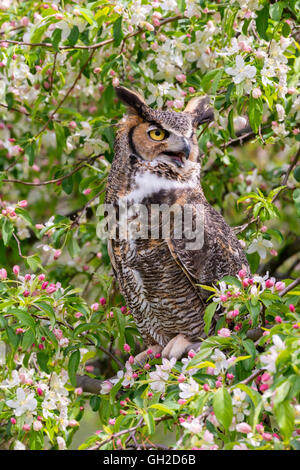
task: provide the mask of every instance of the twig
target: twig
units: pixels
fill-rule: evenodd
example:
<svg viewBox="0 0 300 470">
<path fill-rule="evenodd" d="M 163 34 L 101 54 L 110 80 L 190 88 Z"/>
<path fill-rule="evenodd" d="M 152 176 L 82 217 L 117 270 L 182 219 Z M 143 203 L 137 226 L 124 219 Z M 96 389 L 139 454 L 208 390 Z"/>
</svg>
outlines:
<svg viewBox="0 0 300 470">
<path fill-rule="evenodd" d="M 64 96 L 50 115 L 49 119 L 48 120 L 43 127 L 38 133 L 35 137 L 36 140 L 46 129 L 47 129 L 48 125 L 52 120 L 57 111 L 58 111 L 73 90 L 76 85 L 78 81 L 81 77 L 82 73 L 92 58 L 95 52 L 95 48 L 91 53 L 88 58 L 83 65 L 80 70 L 73 83 Z"/>
<path fill-rule="evenodd" d="M 20 257 L 22 258 L 26 258 L 26 257 L 22 255 L 21 247 L 20 242 L 18 238 L 14 232 L 12 233 L 14 234 L 12 234 L 16 241 L 18 248 L 18 252 Z"/>
<path fill-rule="evenodd" d="M 140 424 L 128 429 L 120 431 L 111 435 L 108 439 L 106 439 L 100 443 L 99 442 L 98 449 L 107 443 L 108 443 L 112 440 L 125 434 L 131 433 L 136 430 L 140 427 Z M 155 423 L 158 423 L 163 421 L 168 420 L 173 418 L 173 416 L 163 416 L 159 418 L 154 418 Z M 145 423 L 142 425 L 144 426 L 147 424 Z"/>
<path fill-rule="evenodd" d="M 71 226 L 72 229 L 75 225 L 79 225 L 79 221 L 87 207 L 105 191 L 105 188 L 101 190 L 86 203 L 83 208 L 79 210 L 76 217 L 72 223 Z M 106 177 L 105 179 L 101 182 L 105 181 Z"/>
<path fill-rule="evenodd" d="M 4 179 L 1 181 L 8 183 L 16 183 L 31 186 L 39 186 L 58 183 L 68 178 L 81 169 L 86 166 L 86 162 L 92 162 L 97 159 L 99 155 L 92 157 L 89 156 L 84 162 L 84 163 L 79 165 L 73 170 L 69 173 L 59 178 L 41 182 L 36 182 L 24 181 L 16 179 Z"/>
<path fill-rule="evenodd" d="M 300 277 L 297 278 L 297 279 L 290 284 L 284 289 L 279 293 L 279 296 L 283 297 L 284 295 L 290 291 L 295 287 L 300 284 Z"/>
<path fill-rule="evenodd" d="M 111 38 L 92 45 L 59 46 L 58 49 L 62 51 L 63 50 L 85 49 L 86 50 L 95 50 L 104 46 L 110 44 L 114 42 L 114 38 Z M 19 45 L 19 46 L 40 47 L 53 48 L 53 44 L 49 43 L 40 42 L 38 43 L 34 43 L 4 39 L 0 40 L 0 46 L 2 42 L 4 42 Z M 161 26 L 170 22 L 176 21 L 182 18 L 182 15 L 178 15 L 176 16 L 167 18 L 159 22 Z M 141 28 L 139 30 L 128 34 L 124 39 L 124 41 L 130 38 L 143 33 L 145 30 Z"/>
<path fill-rule="evenodd" d="M 243 384 L 245 384 L 246 385 L 256 378 L 259 375 L 264 371 L 263 367 L 262 369 L 257 370 L 252 373 L 249 377 L 244 380 L 238 383 Z M 235 388 L 237 384 L 238 385 L 237 383 L 235 386 Z"/>
</svg>

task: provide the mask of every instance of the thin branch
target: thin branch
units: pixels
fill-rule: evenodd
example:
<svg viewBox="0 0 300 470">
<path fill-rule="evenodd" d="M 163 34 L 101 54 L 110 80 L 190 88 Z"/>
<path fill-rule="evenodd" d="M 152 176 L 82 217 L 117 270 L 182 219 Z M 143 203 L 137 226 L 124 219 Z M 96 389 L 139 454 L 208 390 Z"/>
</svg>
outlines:
<svg viewBox="0 0 300 470">
<path fill-rule="evenodd" d="M 88 58 L 83 65 L 80 70 L 73 83 L 64 96 L 50 115 L 49 119 L 48 120 L 43 127 L 38 133 L 35 137 L 36 140 L 46 129 L 47 129 L 48 125 L 52 120 L 54 116 L 66 100 L 73 90 L 77 83 L 81 77 L 82 73 L 92 58 L 95 52 L 95 48 L 91 53 Z"/>
<path fill-rule="evenodd" d="M 251 382 L 264 371 L 263 367 L 262 369 L 257 370 L 252 373 L 249 377 L 244 380 L 238 383 L 243 384 L 245 384 L 246 385 Z M 239 384 L 235 384 L 235 388 L 236 386 L 237 385 Z"/>
<path fill-rule="evenodd" d="M 89 207 L 91 203 L 101 195 L 105 190 L 105 188 L 101 190 L 86 203 L 83 208 L 78 211 L 77 210 L 77 215 L 73 222 L 72 223 L 71 228 L 72 228 L 77 225 L 79 225 L 79 221 L 82 216 L 87 208 Z"/>
<path fill-rule="evenodd" d="M 278 294 L 282 297 L 287 293 L 293 289 L 295 287 L 300 284 L 300 277 L 297 278 L 297 279 L 290 284 Z"/>
<path fill-rule="evenodd" d="M 36 182 L 24 181 L 16 179 L 4 179 L 1 181 L 8 183 L 14 183 L 26 185 L 31 186 L 41 186 L 50 184 L 54 184 L 62 181 L 70 177 L 75 173 L 81 169 L 86 166 L 86 162 L 92 162 L 97 159 L 100 156 L 99 155 L 92 157 L 88 157 L 83 163 L 79 165 L 73 170 L 69 173 L 59 178 L 41 182 Z"/>
<path fill-rule="evenodd" d="M 62 51 L 66 50 L 68 51 L 78 49 L 91 50 L 95 50 L 114 42 L 114 38 L 111 38 L 92 45 L 85 45 L 63 46 L 59 46 L 58 49 Z M 53 44 L 44 42 L 34 43 L 12 40 L 4 39 L 0 41 L 0 47 L 3 42 L 19 45 L 19 46 L 40 47 L 53 48 Z M 167 18 L 161 21 L 160 22 L 160 26 L 172 22 L 176 21 L 182 18 L 182 15 L 178 15 L 176 16 Z M 130 38 L 142 34 L 146 30 L 141 28 L 134 32 L 130 33 L 125 37 L 123 41 L 125 41 Z"/>
</svg>

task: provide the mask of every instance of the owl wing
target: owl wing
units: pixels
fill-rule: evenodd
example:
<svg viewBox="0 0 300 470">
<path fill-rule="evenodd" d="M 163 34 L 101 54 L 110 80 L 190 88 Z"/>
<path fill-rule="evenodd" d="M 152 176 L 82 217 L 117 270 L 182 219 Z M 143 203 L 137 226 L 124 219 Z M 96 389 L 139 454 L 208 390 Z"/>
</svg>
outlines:
<svg viewBox="0 0 300 470">
<path fill-rule="evenodd" d="M 191 248 L 191 241 L 184 236 L 181 239 L 171 238 L 167 240 L 168 245 L 170 252 L 174 259 L 184 272 L 194 284 L 198 284 L 211 285 L 226 275 L 230 275 L 235 276 L 241 268 L 248 270 L 248 264 L 244 253 L 239 242 L 231 228 L 227 224 L 222 216 L 214 208 L 209 205 L 207 201 L 202 199 L 199 205 L 199 198 L 191 197 L 187 201 L 192 207 L 192 230 L 198 232 L 200 230 L 203 235 L 199 248 Z M 210 292 L 200 289 L 202 298 L 209 296 Z M 199 228 L 199 220 L 204 226 Z"/>
</svg>

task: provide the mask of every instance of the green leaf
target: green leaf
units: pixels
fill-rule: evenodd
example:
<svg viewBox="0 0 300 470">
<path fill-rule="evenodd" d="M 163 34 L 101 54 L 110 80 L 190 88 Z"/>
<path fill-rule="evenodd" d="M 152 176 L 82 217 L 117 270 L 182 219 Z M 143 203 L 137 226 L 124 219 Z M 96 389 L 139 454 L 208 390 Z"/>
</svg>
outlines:
<svg viewBox="0 0 300 470">
<path fill-rule="evenodd" d="M 299 181 L 300 183 L 300 165 L 298 165 L 295 169 L 293 175 L 294 173 L 294 177 L 298 183 Z"/>
<path fill-rule="evenodd" d="M 280 21 L 284 6 L 284 2 L 280 1 L 270 5 L 269 9 L 270 17 L 275 21 Z"/>
<path fill-rule="evenodd" d="M 247 301 L 246 304 L 248 310 L 250 314 L 252 322 L 252 327 L 256 327 L 258 323 L 258 321 L 261 305 L 260 307 L 260 303 L 258 303 L 254 305 L 251 301 Z"/>
<path fill-rule="evenodd" d="M 204 331 L 207 336 L 209 333 L 210 328 L 212 320 L 213 317 L 217 307 L 217 303 L 215 302 L 211 302 L 205 310 L 204 319 L 205 324 Z"/>
<path fill-rule="evenodd" d="M 36 326 L 36 323 L 34 319 L 26 312 L 20 309 L 9 309 L 7 313 L 14 315 L 20 322 L 22 325 L 27 326 L 33 329 L 34 330 Z"/>
<path fill-rule="evenodd" d="M 30 269 L 34 272 L 38 269 L 38 268 L 43 270 L 43 265 L 42 267 L 41 261 L 38 255 L 31 255 L 33 256 L 29 256 L 26 258 L 26 262 Z"/>
<path fill-rule="evenodd" d="M 56 28 L 53 33 L 51 39 L 52 44 L 55 50 L 58 52 L 59 50 L 58 46 L 61 40 L 62 34 L 62 30 L 58 28 Z"/>
<path fill-rule="evenodd" d="M 44 351 L 39 351 L 37 354 L 37 360 L 39 367 L 40 365 L 41 370 L 47 373 L 49 373 L 48 364 L 49 357 L 47 353 Z"/>
<path fill-rule="evenodd" d="M 9 345 L 15 350 L 17 347 L 19 343 L 19 337 L 15 332 L 10 326 L 7 326 L 6 329 L 6 331 L 8 339 Z"/>
<path fill-rule="evenodd" d="M 76 44 L 79 37 L 79 30 L 77 26 L 75 24 L 72 29 L 68 37 L 68 42 L 70 46 L 74 46 Z"/>
<path fill-rule="evenodd" d="M 152 405 L 151 404 L 150 408 L 156 409 L 161 411 L 166 414 L 169 414 L 173 416 L 175 414 L 174 410 L 172 410 L 166 406 L 160 403 L 157 403 Z"/>
<path fill-rule="evenodd" d="M 35 142 L 30 142 L 32 143 L 27 144 L 24 150 L 26 156 L 27 155 L 29 159 L 29 165 L 32 166 L 34 162 L 35 154 L 36 147 Z"/>
<path fill-rule="evenodd" d="M 148 412 L 143 412 L 143 417 L 148 429 L 148 431 L 150 435 L 154 434 L 155 430 L 155 423 L 154 418 L 151 412 L 150 411 Z"/>
<path fill-rule="evenodd" d="M 62 180 L 62 188 L 66 194 L 70 195 L 72 193 L 73 189 L 73 181 L 72 174 L 71 176 Z"/>
<path fill-rule="evenodd" d="M 91 408 L 94 412 L 98 411 L 101 401 L 101 398 L 99 396 L 95 395 L 92 398 L 91 396 L 90 403 Z"/>
<path fill-rule="evenodd" d="M 284 401 L 288 394 L 291 386 L 289 382 L 285 381 L 280 385 L 281 386 L 276 387 L 276 390 L 274 400 L 274 406 L 276 407 L 279 405 Z"/>
<path fill-rule="evenodd" d="M 246 256 L 250 267 L 251 273 L 256 273 L 260 262 L 260 258 L 258 253 L 256 252 L 254 253 L 250 253 L 252 254 L 246 253 Z"/>
<path fill-rule="evenodd" d="M 224 427 L 227 432 L 232 422 L 233 414 L 232 401 L 229 392 L 223 387 L 218 389 L 218 391 L 214 394 L 213 401 L 213 409 L 217 419 Z"/>
<path fill-rule="evenodd" d="M 39 301 L 34 303 L 34 305 L 36 305 L 40 307 L 48 316 L 50 320 L 51 326 L 54 327 L 56 320 L 55 312 L 52 306 L 46 302 L 44 301 Z"/>
<path fill-rule="evenodd" d="M 76 351 L 73 351 L 69 359 L 68 366 L 68 371 L 71 384 L 75 387 L 76 387 L 76 373 L 78 369 L 80 361 L 80 351 L 78 350 L 74 350 Z"/>
<path fill-rule="evenodd" d="M 270 5 L 266 4 L 263 9 L 257 12 L 256 23 L 256 28 L 258 33 L 260 37 L 268 41 L 268 37 L 266 33 L 268 27 L 269 11 L 269 6 Z"/>
<path fill-rule="evenodd" d="M 261 98 L 254 99 L 253 96 L 250 96 L 249 103 L 249 112 L 248 110 L 249 121 L 252 129 L 256 134 L 262 121 L 263 111 L 263 103 Z"/>
<path fill-rule="evenodd" d="M 11 238 L 12 234 L 14 230 L 14 226 L 10 220 L 6 217 L 3 219 L 2 230 L 2 237 L 4 245 L 7 246 Z"/>
<path fill-rule="evenodd" d="M 295 421 L 293 408 L 292 407 L 289 402 L 290 401 L 285 401 L 279 404 L 275 407 L 274 405 L 274 410 L 277 421 L 281 432 L 286 442 L 288 441 L 292 434 L 294 429 L 294 421 Z"/>
<path fill-rule="evenodd" d="M 16 214 L 17 214 L 21 217 L 32 227 L 33 227 L 33 222 L 28 212 L 22 208 L 18 207 L 16 207 L 15 210 Z"/>
<path fill-rule="evenodd" d="M 122 40 L 124 36 L 122 29 L 122 16 L 118 16 L 120 17 L 115 21 L 113 26 L 113 30 L 114 46 L 116 47 L 120 45 Z"/>
</svg>

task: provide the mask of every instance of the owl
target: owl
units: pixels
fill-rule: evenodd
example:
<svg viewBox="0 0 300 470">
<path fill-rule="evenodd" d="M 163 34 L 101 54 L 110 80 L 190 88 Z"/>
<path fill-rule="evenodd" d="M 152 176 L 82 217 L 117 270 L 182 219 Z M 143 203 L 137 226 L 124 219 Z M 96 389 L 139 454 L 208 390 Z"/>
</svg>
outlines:
<svg viewBox="0 0 300 470">
<path fill-rule="evenodd" d="M 121 237 L 118 229 L 108 241 L 108 251 L 113 269 L 123 295 L 147 349 L 136 357 L 136 362 L 143 363 L 146 359 L 150 347 L 153 355 L 159 353 L 164 357 L 179 359 L 204 338 L 204 313 L 210 293 L 199 285 L 213 285 L 225 275 L 236 275 L 240 269 L 248 270 L 247 260 L 239 242 L 221 215 L 207 202 L 200 184 L 200 162 L 196 131 L 199 125 L 213 120 L 213 113 L 206 97 L 194 97 L 182 112 L 150 108 L 139 93 L 120 86 L 115 88 L 117 96 L 128 108 L 128 112 L 119 123 L 114 146 L 114 157 L 108 179 L 105 202 L 116 209 L 116 225 L 120 220 L 120 207 L 127 207 L 127 221 L 134 222 L 138 216 L 134 208 L 141 206 L 147 210 L 146 229 L 141 237 Z M 190 210 L 190 233 L 194 238 L 190 238 L 184 231 L 184 217 L 170 217 L 169 231 L 164 236 L 162 217 L 156 218 L 156 236 L 151 236 L 152 209 L 158 207 L 175 207 L 184 210 L 187 206 Z M 200 245 L 191 243 L 198 232 L 202 234 Z M 178 224 L 182 230 L 178 232 Z M 212 321 L 213 328 L 216 320 Z"/>
</svg>

